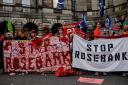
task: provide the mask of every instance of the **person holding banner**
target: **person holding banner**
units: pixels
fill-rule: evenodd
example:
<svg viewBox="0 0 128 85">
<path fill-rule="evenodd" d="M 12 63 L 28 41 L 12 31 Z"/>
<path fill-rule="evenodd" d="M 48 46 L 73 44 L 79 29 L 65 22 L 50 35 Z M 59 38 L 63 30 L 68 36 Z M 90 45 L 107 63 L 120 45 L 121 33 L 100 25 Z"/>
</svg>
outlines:
<svg viewBox="0 0 128 85">
<path fill-rule="evenodd" d="M 31 40 L 31 44 L 34 48 L 39 49 L 39 48 L 42 44 L 42 39 L 37 36 L 37 31 L 36 30 L 32 30 L 28 33 L 30 33 L 30 35 L 29 39 Z"/>
<path fill-rule="evenodd" d="M 124 22 L 123 25 L 123 30 L 124 30 L 123 34 L 127 35 L 128 33 L 128 22 Z M 122 76 L 124 76 L 128 75 L 128 73 L 124 72 L 123 71 Z"/>
<path fill-rule="evenodd" d="M 97 23 L 95 29 L 94 27 L 93 36 L 94 34 L 94 39 L 100 36 L 101 33 L 100 32 L 101 24 L 99 23 Z"/>
<path fill-rule="evenodd" d="M 99 22 L 95 24 L 97 25 L 94 27 L 93 36 L 94 34 L 94 39 L 95 39 L 100 36 L 101 36 L 101 30 L 100 32 L 101 26 L 101 24 Z M 95 72 L 95 75 L 99 75 L 99 72 Z M 107 73 L 103 72 L 103 75 L 107 75 Z"/>
<path fill-rule="evenodd" d="M 123 34 L 128 34 L 128 22 L 124 22 L 123 25 L 123 30 L 124 30 Z"/>
<path fill-rule="evenodd" d="M 68 36 L 64 34 L 64 29 L 63 28 L 59 28 L 58 31 L 58 36 L 60 37 L 60 41 L 64 42 L 68 44 L 69 44 L 69 40 Z"/>
<path fill-rule="evenodd" d="M 41 39 L 42 40 L 48 39 L 49 38 L 53 36 L 53 35 L 50 31 L 48 26 L 44 26 L 43 29 L 44 34 L 43 35 Z"/>
<path fill-rule="evenodd" d="M 7 32 L 6 34 L 5 32 L 4 39 L 7 40 L 13 40 L 13 33 L 9 32 Z"/>
<path fill-rule="evenodd" d="M 58 35 L 58 29 L 62 27 L 63 25 L 60 23 L 56 23 L 52 26 L 51 30 L 51 34 L 52 32 L 53 36 Z"/>
<path fill-rule="evenodd" d="M 65 34 L 64 33 L 63 25 L 60 23 L 56 23 L 52 26 L 51 31 L 53 35 L 53 36 L 57 36 L 60 37 L 60 40 L 66 43 L 69 43 L 69 39 L 67 35 Z"/>
<path fill-rule="evenodd" d="M 34 30 L 33 29 L 30 33 L 30 39 L 34 39 L 36 36 L 36 31 Z"/>
<path fill-rule="evenodd" d="M 17 30 L 16 35 L 14 38 L 14 40 L 27 40 L 27 37 L 26 37 L 24 32 L 21 30 Z"/>
</svg>

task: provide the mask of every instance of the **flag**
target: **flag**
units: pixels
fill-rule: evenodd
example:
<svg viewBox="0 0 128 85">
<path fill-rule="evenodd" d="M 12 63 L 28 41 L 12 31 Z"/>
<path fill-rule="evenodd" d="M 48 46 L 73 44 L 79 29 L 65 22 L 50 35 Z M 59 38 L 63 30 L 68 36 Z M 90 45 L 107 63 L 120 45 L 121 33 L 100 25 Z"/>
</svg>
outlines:
<svg viewBox="0 0 128 85">
<path fill-rule="evenodd" d="M 64 9 L 64 0 L 58 0 L 57 7 L 59 9 Z"/>
<path fill-rule="evenodd" d="M 83 13 L 82 18 L 82 20 L 80 24 L 80 28 L 82 32 L 83 31 L 85 33 L 86 33 L 86 29 L 87 25 L 86 17 Z"/>
<path fill-rule="evenodd" d="M 106 27 L 108 27 L 111 31 L 112 27 L 112 17 L 108 16 L 107 17 L 105 21 L 105 23 Z"/>
<path fill-rule="evenodd" d="M 13 33 L 13 30 L 11 20 L 9 19 L 7 23 L 7 28 L 9 32 Z"/>
<path fill-rule="evenodd" d="M 99 7 L 100 11 L 99 9 L 100 13 L 100 16 L 103 16 L 104 14 L 104 12 L 105 0 L 99 0 Z"/>
</svg>

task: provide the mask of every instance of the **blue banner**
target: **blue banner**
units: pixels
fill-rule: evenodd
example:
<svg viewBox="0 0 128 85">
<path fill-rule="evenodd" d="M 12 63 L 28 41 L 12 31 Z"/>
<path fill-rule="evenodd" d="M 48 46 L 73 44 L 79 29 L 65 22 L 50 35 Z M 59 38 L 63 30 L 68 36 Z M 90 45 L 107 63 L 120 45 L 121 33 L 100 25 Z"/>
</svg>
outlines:
<svg viewBox="0 0 128 85">
<path fill-rule="evenodd" d="M 82 18 L 82 20 L 80 24 L 80 29 L 85 33 L 86 33 L 86 29 L 87 25 L 86 17 L 83 13 Z"/>
<path fill-rule="evenodd" d="M 58 0 L 57 7 L 59 9 L 64 9 L 64 0 Z"/>
<path fill-rule="evenodd" d="M 99 7 L 100 11 L 99 9 L 100 13 L 100 16 L 104 16 L 104 12 L 105 0 L 99 0 Z"/>
<path fill-rule="evenodd" d="M 113 17 L 107 16 L 105 24 L 106 24 L 106 28 L 107 26 L 111 31 L 112 27 L 112 18 Z"/>
</svg>

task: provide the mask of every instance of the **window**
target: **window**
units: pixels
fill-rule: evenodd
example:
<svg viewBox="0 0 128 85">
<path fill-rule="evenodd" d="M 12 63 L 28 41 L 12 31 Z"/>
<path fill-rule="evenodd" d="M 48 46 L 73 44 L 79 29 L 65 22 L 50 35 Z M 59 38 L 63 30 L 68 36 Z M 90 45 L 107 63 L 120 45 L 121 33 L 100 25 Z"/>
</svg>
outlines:
<svg viewBox="0 0 128 85">
<path fill-rule="evenodd" d="M 8 4 L 13 4 L 13 0 L 3 0 L 3 3 Z"/>
<path fill-rule="evenodd" d="M 57 8 L 57 4 L 58 0 L 53 0 L 53 8 Z"/>
<path fill-rule="evenodd" d="M 30 0 L 22 0 L 23 12 L 30 12 L 30 8 L 23 8 L 26 7 L 30 7 Z"/>
<path fill-rule="evenodd" d="M 30 0 L 22 0 L 22 6 L 30 6 Z"/>
<path fill-rule="evenodd" d="M 43 2 L 43 7 L 50 8 L 56 5 L 56 1 L 58 0 L 51 1 L 53 0 L 42 0 Z"/>
<path fill-rule="evenodd" d="M 9 5 L 13 5 L 13 0 L 3 0 L 3 4 Z M 6 11 L 12 11 L 12 7 L 8 6 L 3 6 L 3 10 Z"/>
<path fill-rule="evenodd" d="M 92 9 L 92 4 L 91 0 L 88 0 L 87 3 L 87 11 L 91 11 Z"/>
<path fill-rule="evenodd" d="M 64 5 L 65 9 L 67 9 L 71 10 L 71 5 L 72 7 L 71 2 L 71 0 L 65 0 Z"/>
</svg>

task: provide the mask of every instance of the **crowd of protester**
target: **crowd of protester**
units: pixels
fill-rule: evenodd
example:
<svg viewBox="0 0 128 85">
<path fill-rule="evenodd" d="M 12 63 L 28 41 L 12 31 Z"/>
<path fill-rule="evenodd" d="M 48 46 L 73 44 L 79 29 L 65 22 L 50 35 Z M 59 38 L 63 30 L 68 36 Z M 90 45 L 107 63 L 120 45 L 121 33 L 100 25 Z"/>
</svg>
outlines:
<svg viewBox="0 0 128 85">
<path fill-rule="evenodd" d="M 84 38 L 88 40 L 92 40 L 97 39 L 97 38 L 102 36 L 103 38 L 104 36 L 111 37 L 124 35 L 128 35 L 128 20 L 126 19 L 120 22 L 121 21 L 114 21 L 112 25 L 112 29 L 110 29 L 106 27 L 105 27 L 105 23 L 96 22 L 94 25 L 93 29 L 89 30 L 91 29 L 88 27 L 84 29 L 88 29 L 86 30 L 88 31 L 84 32 L 85 34 L 83 38 Z M 42 35 L 41 40 L 44 40 L 52 36 L 56 36 L 60 37 L 60 39 L 66 43 L 67 43 L 71 42 L 72 38 L 71 40 L 72 36 L 64 34 L 64 32 L 63 25 L 61 23 L 57 23 L 55 24 L 51 27 L 51 29 L 47 26 L 45 26 L 41 29 L 43 29 L 43 37 Z M 26 31 L 22 29 L 18 29 L 20 30 L 16 30 L 15 35 L 12 33 L 8 32 L 4 33 L 6 34 L 0 35 L 0 41 L 2 42 L 4 40 L 35 40 L 33 39 L 38 38 L 37 35 L 38 31 L 37 33 L 37 30 L 32 30 Z M 81 29 L 77 26 L 76 25 L 76 29 L 80 29 L 79 30 Z M 2 50 L 2 46 L 1 44 L 1 48 Z M 98 75 L 97 71 L 96 74 L 97 75 Z M 103 25 L 104 23 L 104 26 L 101 25 Z M 81 35 L 80 33 L 79 35 Z M 3 54 L 1 53 L 0 53 L 0 54 Z M 123 75 L 125 75 L 124 73 Z M 65 42 L 66 41 L 68 42 Z M 0 51 L 1 52 L 3 51 Z"/>
<path fill-rule="evenodd" d="M 128 22 L 127 18 L 124 20 L 118 20 L 113 21 L 112 26 L 112 28 L 110 29 L 107 27 L 105 27 L 105 22 L 94 22 L 94 24 L 93 28 L 89 29 L 91 28 L 88 26 L 84 29 L 86 29 L 86 32 L 84 32 L 85 34 L 83 38 L 90 40 L 96 39 L 97 37 L 102 36 L 110 36 L 108 37 L 112 36 L 111 37 L 120 35 L 124 35 L 128 34 Z M 23 29 L 18 29 L 14 31 L 16 32 L 15 33 L 7 32 L 3 34 L 0 35 L 0 40 L 30 40 L 36 37 L 38 33 L 38 30 L 34 30 L 34 29 L 27 31 Z M 64 28 L 63 30 L 63 25 L 60 23 L 56 23 L 50 28 L 47 26 L 42 27 L 43 30 L 43 34 L 42 39 L 44 38 L 48 38 L 45 36 L 61 36 L 61 37 L 63 36 L 69 38 L 72 36 L 63 34 Z M 76 29 L 80 29 L 77 25 L 76 28 Z M 81 33 L 78 34 L 81 35 Z"/>
</svg>

